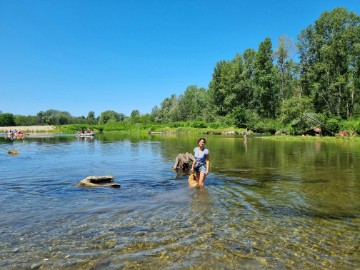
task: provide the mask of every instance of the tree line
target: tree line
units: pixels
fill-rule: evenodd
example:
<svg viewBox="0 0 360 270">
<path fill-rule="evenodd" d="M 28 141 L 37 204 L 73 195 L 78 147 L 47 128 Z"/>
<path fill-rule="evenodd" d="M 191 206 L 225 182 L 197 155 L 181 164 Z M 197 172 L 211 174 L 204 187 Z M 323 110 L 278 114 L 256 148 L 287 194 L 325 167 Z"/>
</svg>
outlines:
<svg viewBox="0 0 360 270">
<path fill-rule="evenodd" d="M 360 17 L 344 8 L 336 8 L 331 11 L 326 11 L 312 24 L 301 31 L 296 42 L 285 36 L 279 36 L 277 48 L 273 48 L 272 41 L 268 36 L 259 45 L 257 49 L 247 49 L 230 60 L 221 60 L 215 66 L 208 89 L 190 86 L 179 96 L 174 94 L 166 98 L 148 114 L 142 114 L 137 110 L 133 110 L 130 116 L 113 111 L 105 111 L 95 118 L 95 113 L 90 111 L 87 117 L 73 117 L 67 112 L 52 110 L 40 112 L 35 116 L 23 116 L 7 114 L 0 114 L 0 125 L 7 123 L 13 125 L 34 125 L 49 124 L 54 125 L 73 124 L 102 124 L 123 122 L 144 123 L 155 123 L 181 125 L 187 122 L 197 123 L 198 127 L 207 126 L 236 126 L 261 131 L 276 131 L 297 134 L 315 126 L 322 125 L 332 132 L 337 132 L 343 122 L 353 121 L 353 129 L 359 134 L 360 126 L 357 120 L 360 108 Z"/>
</svg>

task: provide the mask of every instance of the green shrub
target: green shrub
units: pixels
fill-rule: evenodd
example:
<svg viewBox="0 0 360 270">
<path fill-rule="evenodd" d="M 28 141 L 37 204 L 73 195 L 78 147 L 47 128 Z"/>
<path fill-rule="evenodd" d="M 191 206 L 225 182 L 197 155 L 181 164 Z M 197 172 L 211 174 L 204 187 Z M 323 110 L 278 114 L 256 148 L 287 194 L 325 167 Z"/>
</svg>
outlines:
<svg viewBox="0 0 360 270">
<path fill-rule="evenodd" d="M 280 122 L 279 120 L 273 119 L 262 119 L 255 124 L 253 129 L 255 132 L 264 133 L 268 133 L 275 134 L 276 132 L 284 127 Z"/>
<path fill-rule="evenodd" d="M 333 133 L 338 133 L 340 130 L 340 119 L 336 118 L 331 118 L 326 121 L 326 129 L 332 132 Z"/>
<path fill-rule="evenodd" d="M 299 134 L 290 124 L 283 127 L 280 127 L 276 132 L 277 135 L 283 134 L 288 135 L 297 135 Z"/>
<path fill-rule="evenodd" d="M 188 126 L 188 123 L 186 122 L 171 122 L 173 123 L 169 123 L 169 127 L 173 128 L 186 127 Z"/>
<path fill-rule="evenodd" d="M 197 128 L 207 128 L 207 123 L 203 121 L 194 121 L 190 123 L 190 127 Z"/>
<path fill-rule="evenodd" d="M 222 127 L 222 124 L 219 122 L 211 122 L 213 123 L 209 123 L 209 127 L 214 129 L 218 129 Z"/>
<path fill-rule="evenodd" d="M 340 130 L 345 130 L 349 132 L 349 133 L 353 133 L 360 134 L 360 120 L 349 120 L 345 121 L 341 121 L 340 124 Z"/>
</svg>

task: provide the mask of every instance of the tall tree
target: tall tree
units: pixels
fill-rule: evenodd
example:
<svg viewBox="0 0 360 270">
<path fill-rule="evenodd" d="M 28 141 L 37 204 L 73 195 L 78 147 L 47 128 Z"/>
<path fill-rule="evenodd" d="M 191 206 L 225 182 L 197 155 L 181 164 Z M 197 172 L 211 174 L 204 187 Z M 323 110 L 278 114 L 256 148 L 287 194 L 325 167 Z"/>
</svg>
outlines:
<svg viewBox="0 0 360 270">
<path fill-rule="evenodd" d="M 296 68 L 295 64 L 290 57 L 295 54 L 295 45 L 291 38 L 285 36 L 281 36 L 278 40 L 278 48 L 274 51 L 274 55 L 276 60 L 279 78 L 279 94 L 282 105 L 285 100 L 291 96 L 292 92 L 293 83 L 294 77 L 294 69 Z"/>
<path fill-rule="evenodd" d="M 155 119 L 159 122 L 166 123 L 180 121 L 181 119 L 179 116 L 179 98 L 174 94 L 169 98 L 165 98 L 162 102 L 159 109 L 157 110 L 153 109 L 153 113 L 157 112 L 156 113 Z"/>
<path fill-rule="evenodd" d="M 359 100 L 359 90 L 354 82 L 356 79 L 356 48 L 360 42 L 360 17 L 351 12 L 349 12 L 344 8 L 337 8 L 330 12 L 324 12 L 316 22 L 314 26 L 310 26 L 300 34 L 300 57 L 302 65 L 302 85 L 311 92 L 313 97 L 316 111 L 338 116 L 344 118 L 348 118 L 353 114 L 355 101 Z"/>
<path fill-rule="evenodd" d="M 89 124 L 96 124 L 97 120 L 96 122 L 95 113 L 94 111 L 89 111 L 87 116 L 86 119 L 86 123 Z"/>
<path fill-rule="evenodd" d="M 255 107 L 255 102 L 254 98 L 255 84 L 254 79 L 255 81 L 255 69 L 256 55 L 256 51 L 252 49 L 248 49 L 244 51 L 243 56 L 243 90 L 246 95 L 244 98 L 244 104 L 245 108 L 252 109 L 256 108 Z"/>
<path fill-rule="evenodd" d="M 218 115 L 223 116 L 230 114 L 239 106 L 248 106 L 251 99 L 252 92 L 249 88 L 245 81 L 245 77 L 249 74 L 245 74 L 244 59 L 242 55 L 238 54 L 230 61 L 222 61 L 218 63 L 214 71 L 212 80 L 209 86 L 209 93 L 214 104 L 217 110 L 216 111 Z M 245 72 L 253 72 L 248 69 Z M 245 67 L 249 68 L 249 66 Z"/>
<path fill-rule="evenodd" d="M 224 101 L 224 105 L 228 108 L 228 112 L 232 112 L 235 108 L 241 105 L 245 100 L 246 93 L 243 92 L 243 60 L 241 55 L 237 54 L 234 58 L 229 64 L 229 76 L 227 94 Z"/>
<path fill-rule="evenodd" d="M 203 88 L 198 88 L 194 85 L 186 88 L 184 94 L 180 96 L 179 103 L 179 116 L 183 121 L 200 120 L 207 120 L 207 113 L 209 109 L 209 101 L 207 91 Z"/>
<path fill-rule="evenodd" d="M 302 30 L 298 37 L 297 47 L 299 51 L 300 67 L 300 80 L 301 90 L 300 95 L 304 94 L 306 96 L 313 96 L 313 83 L 315 75 L 314 74 L 313 66 L 316 60 L 315 53 L 315 31 L 314 26 L 310 25 L 303 30 Z"/>
<path fill-rule="evenodd" d="M 355 45 L 354 46 L 354 52 L 353 56 L 351 60 L 351 76 L 352 80 L 351 91 L 350 95 L 351 95 L 350 103 L 352 108 L 354 108 L 354 114 L 360 114 L 360 62 L 360 43 Z M 360 37 L 360 29 L 358 29 L 358 34 Z"/>
<path fill-rule="evenodd" d="M 209 92 L 211 96 L 211 99 L 216 109 L 216 113 L 221 116 L 225 115 L 229 112 L 229 108 L 225 105 L 225 99 L 227 96 L 230 88 L 231 78 L 230 80 L 231 74 L 231 68 L 228 62 L 223 60 L 217 63 L 212 76 L 212 79 L 209 85 Z"/>
<path fill-rule="evenodd" d="M 273 63 L 273 58 L 272 43 L 270 38 L 266 38 L 263 42 L 260 43 L 258 51 L 256 57 L 254 74 L 255 78 L 256 87 L 255 92 L 256 108 L 260 116 L 271 118 L 275 118 L 278 105 L 278 93 L 277 88 L 275 84 L 275 79 L 276 75 L 275 70 Z"/>
</svg>

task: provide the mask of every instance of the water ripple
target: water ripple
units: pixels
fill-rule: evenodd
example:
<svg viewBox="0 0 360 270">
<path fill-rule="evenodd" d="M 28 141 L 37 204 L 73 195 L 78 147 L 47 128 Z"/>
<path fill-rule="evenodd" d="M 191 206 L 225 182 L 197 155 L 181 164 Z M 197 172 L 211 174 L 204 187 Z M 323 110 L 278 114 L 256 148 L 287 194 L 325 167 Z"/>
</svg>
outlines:
<svg viewBox="0 0 360 270">
<path fill-rule="evenodd" d="M 360 264 L 359 243 L 360 215 L 357 205 L 348 202 L 341 204 L 335 203 L 346 198 L 345 188 L 325 175 L 310 173 L 305 177 L 297 173 L 298 167 L 282 173 L 275 169 L 275 165 L 233 170 L 218 170 L 208 176 L 205 189 L 188 188 L 186 176 L 176 178 L 171 169 L 173 159 L 166 156 L 177 156 L 159 141 L 122 140 L 102 142 L 96 140 L 88 142 L 74 140 L 65 142 L 35 141 L 18 144 L 21 154 L 14 157 L 0 156 L 0 161 L 8 166 L 0 166 L 0 250 L 0 269 L 151 269 L 155 268 L 166 269 L 238 269 L 240 264 L 242 269 L 356 269 Z M 76 183 L 88 175 L 102 175 L 113 174 L 121 185 L 121 189 L 94 189 L 77 187 Z M 328 198 L 337 199 L 332 203 L 323 204 Z M 353 180 L 353 190 L 358 190 L 357 182 Z M 337 193 L 332 191 L 328 186 L 335 187 Z M 353 177 L 352 172 L 347 172 L 347 177 Z"/>
</svg>

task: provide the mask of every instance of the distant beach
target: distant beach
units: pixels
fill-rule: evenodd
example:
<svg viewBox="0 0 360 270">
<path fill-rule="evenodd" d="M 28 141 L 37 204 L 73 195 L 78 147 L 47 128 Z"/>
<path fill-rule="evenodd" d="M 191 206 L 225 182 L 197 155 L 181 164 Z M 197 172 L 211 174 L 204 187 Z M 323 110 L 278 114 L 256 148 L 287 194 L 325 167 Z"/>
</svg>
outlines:
<svg viewBox="0 0 360 270">
<path fill-rule="evenodd" d="M 50 132 L 54 130 L 55 128 L 55 126 L 45 125 L 47 126 L 10 126 L 0 127 L 0 133 L 4 133 L 5 131 L 16 130 L 20 130 L 27 133 L 47 132 Z"/>
</svg>

